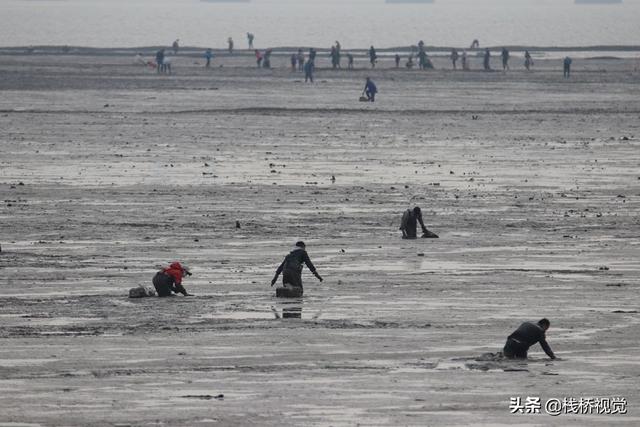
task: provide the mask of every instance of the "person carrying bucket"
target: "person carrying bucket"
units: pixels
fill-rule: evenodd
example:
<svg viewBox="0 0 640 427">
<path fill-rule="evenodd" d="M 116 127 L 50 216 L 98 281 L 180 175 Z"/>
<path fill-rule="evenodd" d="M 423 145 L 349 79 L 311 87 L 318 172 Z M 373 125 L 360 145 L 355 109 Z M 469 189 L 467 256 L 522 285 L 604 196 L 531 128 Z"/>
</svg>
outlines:
<svg viewBox="0 0 640 427">
<path fill-rule="evenodd" d="M 284 259 L 278 268 L 271 282 L 271 286 L 274 286 L 280 274 L 283 273 L 283 287 L 276 290 L 276 295 L 284 297 L 300 297 L 303 293 L 302 279 L 301 276 L 304 263 L 320 282 L 323 282 L 323 278 L 318 274 L 306 251 L 306 246 L 304 242 L 298 241 L 293 249 Z"/>
</svg>

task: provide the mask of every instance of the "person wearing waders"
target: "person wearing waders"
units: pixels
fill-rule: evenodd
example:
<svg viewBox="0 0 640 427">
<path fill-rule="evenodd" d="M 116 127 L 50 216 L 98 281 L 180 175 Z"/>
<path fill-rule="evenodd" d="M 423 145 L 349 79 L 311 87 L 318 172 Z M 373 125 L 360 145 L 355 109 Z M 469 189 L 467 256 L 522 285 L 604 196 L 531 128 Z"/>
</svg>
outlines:
<svg viewBox="0 0 640 427">
<path fill-rule="evenodd" d="M 314 65 L 314 61 L 310 59 L 304 64 L 305 78 L 305 83 L 309 81 L 313 84 L 313 74 L 315 66 Z"/>
<path fill-rule="evenodd" d="M 377 54 L 375 49 L 374 46 L 371 46 L 369 50 L 369 55 L 371 66 L 371 68 L 375 68 L 375 66 L 377 59 Z"/>
<path fill-rule="evenodd" d="M 423 233 L 421 237 L 424 238 L 439 238 L 436 234 L 430 231 L 425 227 L 422 216 L 421 209 L 417 206 L 412 209 L 407 209 L 403 214 L 401 221 L 400 229 L 402 232 L 402 239 L 417 239 L 417 223 L 419 223 Z"/>
<path fill-rule="evenodd" d="M 419 69 L 424 70 L 426 69 L 426 65 L 427 55 L 426 53 L 422 48 L 418 53 Z"/>
<path fill-rule="evenodd" d="M 366 77 L 366 81 L 365 86 L 363 92 L 369 102 L 375 102 L 375 96 L 377 92 L 377 88 L 375 84 L 370 78 L 371 77 Z"/>
<path fill-rule="evenodd" d="M 462 68 L 465 72 L 466 71 L 470 70 L 469 64 L 466 51 L 463 51 L 461 58 L 461 62 Z"/>
<path fill-rule="evenodd" d="M 510 70 L 508 63 L 510 58 L 510 54 L 508 50 L 504 46 L 501 53 L 502 60 L 503 70 L 504 71 Z"/>
<path fill-rule="evenodd" d="M 156 52 L 156 63 L 157 73 L 161 73 L 162 71 L 163 64 L 165 55 L 165 49 L 161 49 Z"/>
<path fill-rule="evenodd" d="M 553 361 L 556 357 L 547 342 L 545 334 L 550 325 L 550 321 L 544 317 L 536 323 L 528 322 L 523 323 L 509 336 L 503 349 L 503 353 L 506 358 L 513 359 L 526 359 L 529 347 L 539 342 L 544 351 Z"/>
<path fill-rule="evenodd" d="M 524 66 L 528 72 L 533 64 L 533 61 L 531 56 L 528 50 L 526 50 L 524 55 L 525 59 Z"/>
<path fill-rule="evenodd" d="M 306 251 L 306 246 L 304 242 L 298 241 L 295 245 L 294 249 L 286 256 L 278 268 L 271 282 L 271 286 L 274 286 L 281 272 L 283 276 L 283 288 L 279 288 L 275 291 L 277 296 L 294 297 L 299 297 L 303 295 L 303 289 L 301 276 L 302 272 L 303 264 L 305 264 L 315 277 L 322 283 L 323 279 L 317 272 Z"/>
<path fill-rule="evenodd" d="M 232 38 L 233 37 L 228 37 L 227 43 L 228 45 L 228 52 L 230 55 L 233 54 L 234 46 L 234 42 Z"/>
<path fill-rule="evenodd" d="M 167 267 L 157 272 L 153 278 L 152 282 L 159 297 L 166 297 L 171 296 L 175 293 L 180 293 L 186 296 L 191 296 L 193 295 L 188 293 L 182 284 L 183 275 L 191 276 L 191 272 L 186 268 L 182 266 L 179 262 L 174 262 Z"/>
<path fill-rule="evenodd" d="M 212 49 L 208 48 L 205 52 L 204 56 L 206 60 L 205 68 L 209 68 L 211 64 L 211 60 L 214 56 Z"/>
<path fill-rule="evenodd" d="M 564 78 L 570 78 L 570 74 L 572 61 L 572 59 L 568 56 L 564 58 L 564 63 L 563 61 L 564 67 Z"/>
<path fill-rule="evenodd" d="M 456 70 L 457 68 L 457 64 L 456 64 L 459 57 L 458 51 L 456 49 L 452 49 L 450 56 L 453 66 L 453 69 Z"/>
<path fill-rule="evenodd" d="M 487 71 L 491 71 L 490 62 L 490 58 L 491 56 L 490 51 L 487 47 L 485 50 L 484 57 L 483 66 L 484 64 L 484 70 Z"/>
<path fill-rule="evenodd" d="M 335 46 L 333 46 L 331 47 L 330 56 L 333 70 L 334 69 L 336 69 L 338 67 L 337 50 Z"/>
</svg>

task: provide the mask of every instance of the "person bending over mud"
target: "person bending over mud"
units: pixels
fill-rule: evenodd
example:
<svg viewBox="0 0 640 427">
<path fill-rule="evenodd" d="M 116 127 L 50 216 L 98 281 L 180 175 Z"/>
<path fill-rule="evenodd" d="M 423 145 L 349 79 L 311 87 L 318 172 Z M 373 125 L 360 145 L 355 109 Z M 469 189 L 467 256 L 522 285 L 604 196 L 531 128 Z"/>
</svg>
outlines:
<svg viewBox="0 0 640 427">
<path fill-rule="evenodd" d="M 378 92 L 377 87 L 370 77 L 366 77 L 365 87 L 364 88 L 363 93 L 366 97 L 368 101 L 373 102 L 375 102 L 375 96 L 377 92 Z"/>
<path fill-rule="evenodd" d="M 278 268 L 272 281 L 271 286 L 275 284 L 280 274 L 283 273 L 283 285 L 286 291 L 282 293 L 282 296 L 302 296 L 303 290 L 301 277 L 303 262 L 321 283 L 324 279 L 318 274 L 306 251 L 306 246 L 304 242 L 298 241 L 295 245 L 294 249 L 286 256 Z M 277 292 L 277 295 L 280 296 L 281 292 Z"/>
<path fill-rule="evenodd" d="M 421 237 L 424 238 L 439 238 L 436 234 L 430 231 L 425 227 L 422 216 L 421 209 L 417 206 L 412 209 L 407 209 L 402 216 L 400 228 L 403 234 L 402 239 L 417 239 L 417 223 L 419 222 L 423 233 Z"/>
<path fill-rule="evenodd" d="M 182 280 L 185 275 L 191 276 L 191 272 L 186 268 L 182 266 L 179 262 L 174 262 L 165 268 L 164 268 L 156 273 L 152 281 L 157 293 L 159 297 L 164 297 L 171 296 L 175 293 L 181 293 L 185 296 L 191 296 L 193 295 L 188 293 L 182 284 Z"/>
<path fill-rule="evenodd" d="M 546 341 L 545 333 L 548 329 L 550 325 L 550 321 L 544 317 L 536 323 L 526 322 L 522 323 L 516 331 L 509 336 L 503 349 L 503 353 L 506 358 L 515 359 L 526 359 L 528 350 L 531 346 L 539 342 L 542 348 L 551 359 L 556 359 L 555 355 Z"/>
</svg>

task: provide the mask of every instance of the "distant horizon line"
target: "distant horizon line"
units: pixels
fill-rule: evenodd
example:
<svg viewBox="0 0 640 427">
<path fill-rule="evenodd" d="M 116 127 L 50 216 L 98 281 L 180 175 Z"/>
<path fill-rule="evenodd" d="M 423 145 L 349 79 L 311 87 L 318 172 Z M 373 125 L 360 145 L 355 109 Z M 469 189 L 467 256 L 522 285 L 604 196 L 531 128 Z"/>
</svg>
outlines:
<svg viewBox="0 0 640 427">
<path fill-rule="evenodd" d="M 492 50 L 505 48 L 513 50 L 557 51 L 640 51 L 640 44 L 590 45 L 562 46 L 542 46 L 518 44 L 514 45 L 499 44 L 475 48 L 455 46 L 433 46 L 424 44 L 425 50 L 432 51 L 448 51 L 452 49 L 472 51 L 482 51 L 488 48 Z M 101 47 L 77 45 L 53 44 L 34 44 L 30 45 L 6 46 L 0 45 L 0 51 L 22 51 L 32 49 L 50 50 L 59 49 L 72 49 L 90 51 L 130 51 L 150 49 L 172 49 L 172 45 L 123 46 Z M 274 52 L 313 48 L 320 52 L 328 51 L 332 48 L 326 46 L 320 47 L 308 45 L 298 45 L 294 46 L 284 46 L 266 47 L 251 49 L 243 48 L 235 49 L 235 54 L 252 53 L 256 50 L 272 49 Z M 180 46 L 179 51 L 200 51 L 208 49 L 227 52 L 228 48 L 224 47 Z M 375 47 L 376 51 L 382 52 L 402 49 L 407 50 L 418 46 L 414 45 L 408 45 L 385 47 Z M 347 50 L 343 47 L 342 51 L 368 51 L 370 47 L 355 47 Z"/>
</svg>

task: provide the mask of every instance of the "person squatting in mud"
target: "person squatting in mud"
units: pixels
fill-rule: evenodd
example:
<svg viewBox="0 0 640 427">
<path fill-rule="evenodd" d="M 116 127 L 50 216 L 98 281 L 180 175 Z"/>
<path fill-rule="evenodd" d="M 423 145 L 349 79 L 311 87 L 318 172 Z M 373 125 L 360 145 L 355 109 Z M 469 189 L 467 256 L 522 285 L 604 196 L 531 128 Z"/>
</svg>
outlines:
<svg viewBox="0 0 640 427">
<path fill-rule="evenodd" d="M 547 342 L 545 334 L 550 325 L 550 321 L 544 317 L 536 323 L 526 322 L 522 323 L 507 339 L 506 343 L 503 349 L 503 353 L 506 358 L 515 359 L 526 359 L 529 347 L 539 342 L 545 353 L 552 359 L 556 358 L 553 352 Z"/>
<path fill-rule="evenodd" d="M 402 232 L 402 239 L 417 239 L 417 224 L 419 221 L 423 233 L 421 237 L 426 238 L 439 238 L 436 234 L 430 231 L 425 227 L 422 216 L 421 209 L 417 206 L 412 209 L 407 209 L 403 214 L 401 221 L 400 229 Z"/>
<path fill-rule="evenodd" d="M 191 276 L 191 272 L 186 268 L 182 266 L 179 262 L 174 262 L 167 267 L 157 272 L 153 278 L 152 282 L 159 297 L 164 297 L 171 296 L 175 293 L 180 293 L 186 296 L 191 296 L 193 295 L 188 293 L 182 284 L 183 275 Z"/>
<path fill-rule="evenodd" d="M 366 77 L 365 88 L 364 86 L 363 93 L 366 97 L 367 101 L 374 102 L 375 102 L 375 96 L 377 92 L 378 92 L 377 87 L 370 77 Z"/>
<path fill-rule="evenodd" d="M 295 245 L 294 249 L 286 256 L 278 268 L 272 281 L 271 286 L 275 284 L 281 272 L 283 276 L 283 286 L 299 296 L 303 295 L 303 289 L 301 276 L 304 263 L 315 277 L 322 283 L 324 279 L 318 274 L 306 251 L 306 246 L 304 242 L 298 241 Z"/>
</svg>

